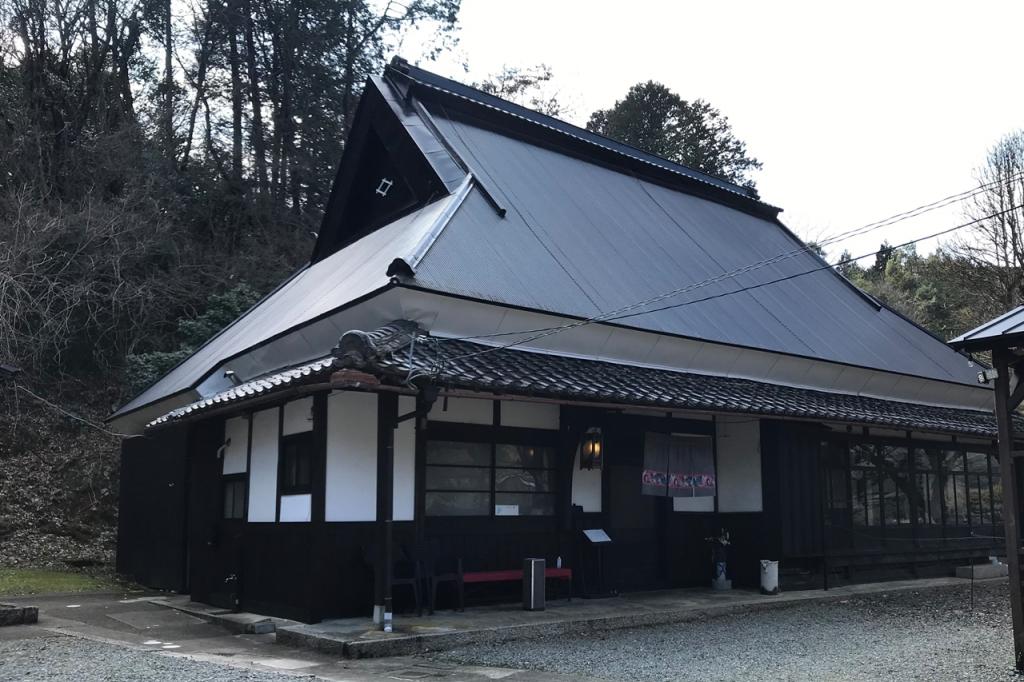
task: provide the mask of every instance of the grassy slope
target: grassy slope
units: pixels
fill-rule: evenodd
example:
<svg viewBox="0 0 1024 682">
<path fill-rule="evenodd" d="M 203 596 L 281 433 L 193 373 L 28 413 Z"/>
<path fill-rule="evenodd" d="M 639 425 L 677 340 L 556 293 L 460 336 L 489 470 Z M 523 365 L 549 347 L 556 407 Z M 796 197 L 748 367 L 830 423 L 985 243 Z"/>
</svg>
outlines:
<svg viewBox="0 0 1024 682">
<path fill-rule="evenodd" d="M 0 568 L 0 596 L 15 596 L 62 592 L 84 592 L 116 589 L 120 586 L 110 579 L 71 572 L 29 568 Z"/>
</svg>

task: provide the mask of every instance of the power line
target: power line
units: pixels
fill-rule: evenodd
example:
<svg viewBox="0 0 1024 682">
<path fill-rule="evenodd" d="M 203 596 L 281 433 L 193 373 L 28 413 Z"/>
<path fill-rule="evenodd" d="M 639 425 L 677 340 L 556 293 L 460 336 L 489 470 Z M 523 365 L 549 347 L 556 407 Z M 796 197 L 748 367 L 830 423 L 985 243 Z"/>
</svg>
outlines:
<svg viewBox="0 0 1024 682">
<path fill-rule="evenodd" d="M 850 263 L 880 253 L 881 249 L 844 259 L 832 264 L 826 263 L 819 267 L 767 281 L 706 297 L 637 312 L 622 313 L 622 311 L 639 307 L 676 295 L 687 292 L 681 289 L 676 293 L 663 294 L 643 302 L 623 307 L 611 313 L 540 330 L 533 336 L 506 344 L 491 347 L 449 358 L 445 362 L 463 359 L 517 346 L 568 330 L 596 322 L 613 321 L 660 311 L 682 307 L 737 294 L 790 280 Z M 889 247 L 893 249 L 905 248 L 914 244 L 948 234 L 958 230 L 973 226 L 985 220 L 1001 216 L 1023 207 L 1022 204 L 974 220 Z"/>
<path fill-rule="evenodd" d="M 97 423 L 80 416 L 36 394 L 20 383 L 14 382 L 14 387 L 25 393 L 38 402 L 53 409 L 70 418 L 80 422 L 94 429 L 114 437 L 126 438 L 141 437 L 135 434 L 128 434 L 112 431 Z"/>
</svg>

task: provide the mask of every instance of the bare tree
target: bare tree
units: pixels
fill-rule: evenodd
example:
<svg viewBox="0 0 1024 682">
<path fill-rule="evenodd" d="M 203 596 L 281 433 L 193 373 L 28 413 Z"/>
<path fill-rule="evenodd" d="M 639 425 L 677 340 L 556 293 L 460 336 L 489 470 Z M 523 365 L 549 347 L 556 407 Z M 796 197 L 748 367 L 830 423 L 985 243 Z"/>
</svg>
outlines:
<svg viewBox="0 0 1024 682">
<path fill-rule="evenodd" d="M 974 196 L 966 211 L 968 219 L 980 221 L 971 233 L 956 239 L 949 246 L 950 251 L 961 259 L 966 267 L 960 268 L 964 286 L 989 295 L 980 298 L 992 314 L 1000 313 L 1024 302 L 1024 130 L 1003 137 L 989 152 L 985 164 L 977 170 L 977 179 L 983 191 Z"/>
</svg>

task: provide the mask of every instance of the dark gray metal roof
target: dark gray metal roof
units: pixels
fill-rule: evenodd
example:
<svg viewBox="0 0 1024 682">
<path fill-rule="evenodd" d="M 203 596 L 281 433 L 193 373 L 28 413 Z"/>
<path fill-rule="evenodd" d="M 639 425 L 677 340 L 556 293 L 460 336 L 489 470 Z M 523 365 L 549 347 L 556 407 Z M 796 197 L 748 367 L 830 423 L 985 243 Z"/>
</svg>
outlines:
<svg viewBox="0 0 1024 682">
<path fill-rule="evenodd" d="M 739 185 L 681 164 L 676 163 L 553 117 L 538 112 L 412 65 L 400 58 L 395 58 L 388 72 L 392 74 L 397 73 L 420 86 L 470 102 L 476 106 L 485 107 L 506 116 L 513 117 L 587 145 L 612 152 L 624 158 L 631 159 L 758 202 L 757 190 Z"/>
<path fill-rule="evenodd" d="M 787 254 L 796 254 L 671 298 L 649 308 L 688 303 L 679 307 L 632 315 L 616 322 L 637 328 L 976 386 L 975 374 L 965 358 L 922 329 L 865 296 L 830 269 L 778 222 L 628 175 L 622 172 L 444 115 L 435 108 L 434 123 L 473 174 L 508 212 L 502 219 L 475 189 L 464 202 L 417 267 L 412 282 L 425 288 L 505 304 L 587 318 Z M 794 279 L 758 287 L 789 276 Z M 731 294 L 750 285 L 758 288 Z"/>
<path fill-rule="evenodd" d="M 974 329 L 949 341 L 949 345 L 955 348 L 971 351 L 980 351 L 1006 347 L 1012 345 L 1024 344 L 1024 305 L 985 323 Z"/>
<path fill-rule="evenodd" d="M 384 96 L 396 121 L 405 128 L 451 194 L 366 236 L 295 274 L 262 302 L 112 416 L 117 417 L 172 396 L 183 399 L 222 362 L 279 337 L 296 338 L 301 349 L 287 362 L 267 351 L 245 379 L 320 357 L 327 351 L 294 332 L 319 318 L 390 285 L 389 270 L 410 284 L 442 293 L 580 318 L 601 315 L 686 285 L 719 280 L 610 322 L 635 328 L 975 386 L 975 374 L 966 359 L 916 325 L 874 302 L 828 268 L 774 218 L 778 210 L 758 200 L 752 191 L 639 151 L 408 66 L 368 85 Z M 466 110 L 467 106 L 488 112 L 488 121 Z M 551 143 L 550 135 L 573 142 L 567 146 Z M 452 97 L 463 104 L 452 114 Z M 743 268 L 734 278 L 720 276 Z"/>
<path fill-rule="evenodd" d="M 447 218 L 449 209 L 462 195 L 457 191 L 372 233 L 325 259 L 302 269 L 254 307 L 150 387 L 110 417 L 115 418 L 140 407 L 191 388 L 220 363 L 230 357 L 276 336 L 301 326 L 320 316 L 387 286 L 390 280 L 386 273 L 389 265 L 395 258 L 408 256 L 417 250 L 423 240 L 436 233 L 437 223 Z M 324 355 L 329 348 L 309 348 L 305 356 L 311 359 Z M 272 364 L 267 369 L 279 368 Z"/>
</svg>

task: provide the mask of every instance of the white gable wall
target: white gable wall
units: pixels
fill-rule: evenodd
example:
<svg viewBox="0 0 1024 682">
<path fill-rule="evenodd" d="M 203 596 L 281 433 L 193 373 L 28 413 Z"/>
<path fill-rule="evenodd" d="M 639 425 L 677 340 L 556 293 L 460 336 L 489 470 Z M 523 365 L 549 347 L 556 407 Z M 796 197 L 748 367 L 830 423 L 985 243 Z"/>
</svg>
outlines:
<svg viewBox="0 0 1024 682">
<path fill-rule="evenodd" d="M 249 431 L 249 418 L 243 416 L 225 420 L 225 443 L 223 454 L 222 472 L 224 475 L 242 473 L 247 471 Z"/>
<path fill-rule="evenodd" d="M 325 521 L 373 521 L 376 517 L 377 417 L 377 398 L 376 394 L 340 391 L 331 393 L 327 400 L 327 445 L 325 511 Z"/>
<path fill-rule="evenodd" d="M 435 421 L 453 422 L 489 425 L 493 424 L 493 400 L 453 397 L 446 399 L 442 397 L 435 402 L 429 414 L 429 419 Z"/>
<path fill-rule="evenodd" d="M 559 424 L 560 406 L 556 404 L 536 402 L 514 401 L 501 401 L 500 416 L 501 425 L 506 426 L 539 429 L 558 430 Z"/>
<path fill-rule="evenodd" d="M 395 435 L 393 494 L 393 519 L 397 521 L 410 521 L 414 519 L 415 497 L 415 419 L 409 419 L 400 423 Z M 401 416 L 415 410 L 415 398 L 404 396 L 399 398 L 398 411 Z"/>
<path fill-rule="evenodd" d="M 250 459 L 251 467 L 249 479 L 248 508 L 248 522 L 272 522 L 276 521 L 277 501 L 277 486 L 279 427 L 279 408 L 273 408 L 254 413 L 252 417 L 252 438 Z"/>
<path fill-rule="evenodd" d="M 311 396 L 289 402 L 285 404 L 284 409 L 282 431 L 282 435 L 289 435 L 312 431 L 313 429 L 313 399 Z"/>
</svg>

